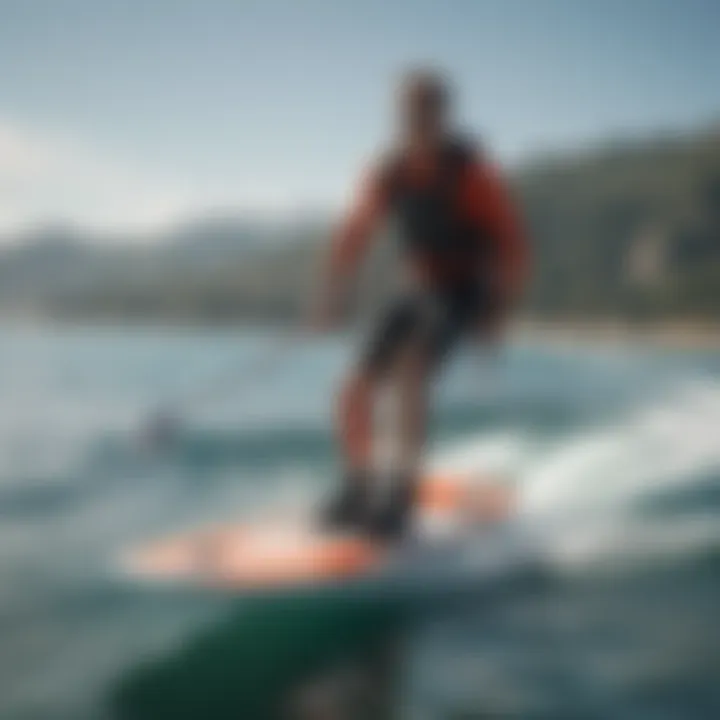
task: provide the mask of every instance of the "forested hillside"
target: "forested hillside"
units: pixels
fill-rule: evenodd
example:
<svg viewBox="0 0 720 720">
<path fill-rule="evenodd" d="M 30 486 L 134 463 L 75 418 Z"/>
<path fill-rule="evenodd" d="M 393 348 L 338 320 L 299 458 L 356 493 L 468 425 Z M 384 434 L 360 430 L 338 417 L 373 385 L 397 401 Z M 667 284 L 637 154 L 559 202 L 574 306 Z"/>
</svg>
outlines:
<svg viewBox="0 0 720 720">
<path fill-rule="evenodd" d="M 551 158 L 527 168 L 517 178 L 517 185 L 532 232 L 536 263 L 534 287 L 527 305 L 533 313 L 554 315 L 707 316 L 720 311 L 720 129 L 707 131 L 692 137 L 667 137 L 648 142 L 624 142 L 578 156 Z"/>
</svg>

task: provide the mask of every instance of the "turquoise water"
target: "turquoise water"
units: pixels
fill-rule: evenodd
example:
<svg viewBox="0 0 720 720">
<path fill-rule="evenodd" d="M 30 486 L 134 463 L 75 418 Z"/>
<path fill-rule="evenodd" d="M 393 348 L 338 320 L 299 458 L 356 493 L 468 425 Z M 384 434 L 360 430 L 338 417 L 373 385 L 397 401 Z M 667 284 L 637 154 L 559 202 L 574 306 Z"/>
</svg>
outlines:
<svg viewBox="0 0 720 720">
<path fill-rule="evenodd" d="M 720 598 L 720 354 L 655 351 L 634 347 L 568 347 L 517 342 L 496 360 L 467 353 L 453 365 L 437 392 L 431 459 L 442 467 L 480 467 L 518 486 L 522 521 L 535 529 L 543 573 L 510 573 L 490 587 L 480 582 L 461 597 L 424 603 L 388 600 L 252 603 L 201 593 L 170 592 L 118 582 L 110 563 L 118 550 L 144 538 L 208 522 L 249 516 L 267 508 L 311 505 L 332 482 L 337 469 L 330 426 L 332 393 L 352 350 L 344 341 L 300 346 L 248 385 L 237 376 L 236 368 L 264 354 L 278 338 L 263 332 L 5 328 L 0 333 L 0 718 L 289 718 L 314 697 L 338 697 L 340 717 L 475 718 L 712 718 L 720 716 L 720 648 L 716 621 Z M 187 408 L 178 443 L 159 455 L 142 446 L 137 432 L 151 408 L 184 398 Z"/>
</svg>

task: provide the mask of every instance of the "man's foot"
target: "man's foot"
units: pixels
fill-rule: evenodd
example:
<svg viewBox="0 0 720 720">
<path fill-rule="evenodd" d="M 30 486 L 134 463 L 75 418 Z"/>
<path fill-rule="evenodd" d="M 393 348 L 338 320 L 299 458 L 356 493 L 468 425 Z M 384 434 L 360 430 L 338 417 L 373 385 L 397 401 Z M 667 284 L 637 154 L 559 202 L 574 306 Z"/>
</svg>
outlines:
<svg viewBox="0 0 720 720">
<path fill-rule="evenodd" d="M 365 525 L 365 529 L 373 538 L 383 541 L 390 541 L 399 539 L 405 535 L 409 529 L 414 509 L 415 483 L 405 477 L 396 479 L 392 486 L 386 499 L 381 506 L 370 515 Z"/>
<path fill-rule="evenodd" d="M 353 475 L 344 478 L 339 491 L 321 511 L 320 524 L 325 528 L 335 530 L 359 530 L 363 528 L 367 517 L 368 509 L 368 487 L 367 478 Z"/>
</svg>

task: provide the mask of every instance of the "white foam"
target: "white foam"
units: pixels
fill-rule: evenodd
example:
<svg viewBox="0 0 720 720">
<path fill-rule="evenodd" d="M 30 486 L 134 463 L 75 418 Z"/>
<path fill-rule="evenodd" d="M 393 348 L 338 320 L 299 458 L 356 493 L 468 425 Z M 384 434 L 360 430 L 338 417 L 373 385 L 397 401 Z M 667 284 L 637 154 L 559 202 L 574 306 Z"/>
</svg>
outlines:
<svg viewBox="0 0 720 720">
<path fill-rule="evenodd" d="M 529 439 L 511 431 L 503 431 L 480 437 L 468 438 L 446 445 L 434 453 L 429 460 L 429 471 L 443 471 L 456 472 L 460 474 L 481 472 L 492 476 L 500 480 L 514 477 L 521 473 L 524 463 L 532 451 L 532 444 Z"/>
<path fill-rule="evenodd" d="M 714 517 L 691 517 L 666 521 L 635 521 L 629 524 L 626 518 L 605 519 L 565 526 L 543 536 L 543 555 L 557 569 L 565 571 L 582 571 L 592 567 L 593 573 L 602 567 L 615 571 L 651 564 L 674 562 L 704 549 L 720 546 L 720 530 Z"/>
<path fill-rule="evenodd" d="M 690 482 L 701 473 L 720 467 L 720 443 L 717 438 L 720 425 L 720 386 L 706 381 L 683 386 L 668 394 L 662 401 L 638 411 L 612 425 L 589 431 L 559 442 L 545 453 L 528 471 L 522 481 L 522 510 L 527 513 L 552 512 L 611 504 L 622 504 L 639 494 L 650 494 L 670 485 Z"/>
<path fill-rule="evenodd" d="M 654 522 L 643 519 L 634 511 L 638 500 L 647 500 L 680 486 L 706 481 L 708 473 L 720 471 L 720 383 L 702 377 L 670 388 L 663 397 L 609 423 L 543 444 L 535 441 L 526 433 L 508 431 L 464 440 L 442 448 L 431 460 L 431 468 L 490 474 L 513 479 L 519 491 L 519 512 L 527 525 L 533 527 L 549 558 L 564 568 L 600 561 L 618 562 L 690 552 L 709 543 L 720 543 L 720 528 L 701 519 L 681 517 Z"/>
</svg>

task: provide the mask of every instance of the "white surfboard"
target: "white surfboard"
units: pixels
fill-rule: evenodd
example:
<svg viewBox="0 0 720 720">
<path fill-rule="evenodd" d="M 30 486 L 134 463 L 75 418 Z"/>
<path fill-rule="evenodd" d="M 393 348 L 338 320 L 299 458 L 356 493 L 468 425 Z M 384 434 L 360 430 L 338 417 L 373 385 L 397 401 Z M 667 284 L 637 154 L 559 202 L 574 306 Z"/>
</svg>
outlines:
<svg viewBox="0 0 720 720">
<path fill-rule="evenodd" d="M 309 520 L 288 523 L 268 520 L 242 524 L 211 527 L 179 534 L 142 545 L 122 554 L 120 561 L 125 575 L 145 582 L 180 584 L 227 590 L 240 595 L 292 593 L 327 588 L 365 588 L 439 580 L 452 564 L 456 569 L 459 564 L 485 573 L 505 566 L 518 552 L 517 542 L 508 540 L 507 528 L 512 519 L 515 499 L 513 491 L 501 483 L 475 477 L 454 475 L 434 475 L 423 480 L 418 495 L 413 533 L 396 546 L 385 545 L 358 535 L 324 532 Z"/>
</svg>

